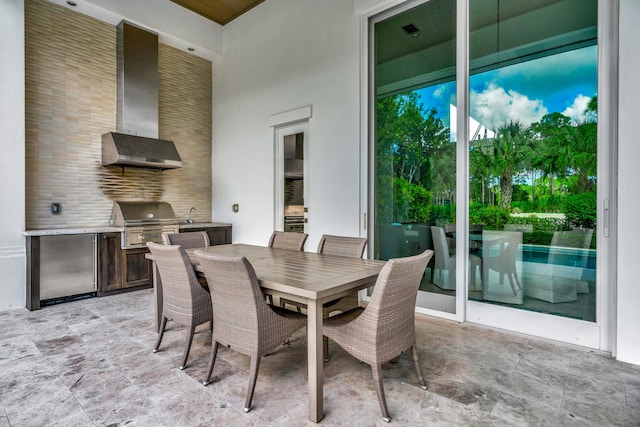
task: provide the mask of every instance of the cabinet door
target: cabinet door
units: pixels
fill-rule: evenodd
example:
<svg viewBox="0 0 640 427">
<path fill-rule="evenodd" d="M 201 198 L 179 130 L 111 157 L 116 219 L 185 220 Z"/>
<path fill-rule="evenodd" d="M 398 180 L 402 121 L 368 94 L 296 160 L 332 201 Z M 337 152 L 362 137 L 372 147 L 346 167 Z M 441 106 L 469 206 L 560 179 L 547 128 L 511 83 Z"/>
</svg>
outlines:
<svg viewBox="0 0 640 427">
<path fill-rule="evenodd" d="M 215 245 L 232 244 L 232 226 L 223 226 L 221 227 L 196 228 L 192 228 L 180 230 L 180 232 L 187 232 L 206 231 L 208 235 L 210 241 L 210 245 Z"/>
<path fill-rule="evenodd" d="M 122 288 L 121 273 L 121 267 L 122 263 L 121 256 L 121 233 L 104 233 L 99 236 L 98 253 L 98 292 L 105 292 Z"/>
<path fill-rule="evenodd" d="M 124 288 L 147 285 L 152 286 L 152 264 L 150 260 L 146 259 L 145 255 L 150 251 L 146 248 L 136 248 L 134 249 L 127 249 L 122 251 L 123 257 L 123 262 L 122 287 Z"/>
<path fill-rule="evenodd" d="M 220 245 L 233 243 L 231 241 L 231 227 L 229 226 L 227 227 L 220 227 L 210 228 L 206 230 L 208 234 L 210 241 L 210 245 Z"/>
</svg>

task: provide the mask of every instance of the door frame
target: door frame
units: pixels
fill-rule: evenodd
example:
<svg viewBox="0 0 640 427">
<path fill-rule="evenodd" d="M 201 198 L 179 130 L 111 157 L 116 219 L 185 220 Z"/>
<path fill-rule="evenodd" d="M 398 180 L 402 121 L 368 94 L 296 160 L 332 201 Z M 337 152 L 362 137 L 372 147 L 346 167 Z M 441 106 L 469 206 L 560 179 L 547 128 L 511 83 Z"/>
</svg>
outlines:
<svg viewBox="0 0 640 427">
<path fill-rule="evenodd" d="M 305 153 L 303 166 L 304 170 L 308 170 L 308 160 L 306 154 L 308 152 L 309 138 L 309 123 L 312 116 L 312 105 L 306 106 L 271 115 L 269 119 L 268 125 L 273 128 L 273 137 L 274 155 L 273 159 L 274 181 L 274 205 L 273 228 L 277 231 L 284 231 L 284 136 L 294 133 L 304 133 L 304 151 Z M 304 194 L 308 194 L 307 189 L 307 179 L 304 182 Z M 305 222 L 305 232 L 307 232 L 307 225 Z"/>
<path fill-rule="evenodd" d="M 285 181 L 284 174 L 284 137 L 289 135 L 303 133 L 303 149 L 305 153 L 303 164 L 303 170 L 307 169 L 307 159 L 306 152 L 308 151 L 309 121 L 304 121 L 278 127 L 274 129 L 275 134 L 274 141 L 274 230 L 284 231 L 284 185 Z M 303 180 L 303 194 L 307 195 L 307 180 Z M 305 220 L 304 228 L 305 233 L 308 233 L 308 224 Z"/>
</svg>

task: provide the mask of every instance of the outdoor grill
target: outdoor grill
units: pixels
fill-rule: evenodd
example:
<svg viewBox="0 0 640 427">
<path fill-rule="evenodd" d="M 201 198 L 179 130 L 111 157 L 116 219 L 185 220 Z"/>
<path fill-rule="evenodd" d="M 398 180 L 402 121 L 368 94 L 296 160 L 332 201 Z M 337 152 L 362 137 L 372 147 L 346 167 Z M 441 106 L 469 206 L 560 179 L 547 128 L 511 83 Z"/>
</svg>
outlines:
<svg viewBox="0 0 640 427">
<path fill-rule="evenodd" d="M 162 233 L 179 233 L 179 228 L 178 221 L 170 204 L 165 202 L 130 202 L 116 201 L 113 206 L 112 213 L 112 222 L 115 227 L 123 227 L 124 231 L 122 234 L 122 249 L 141 247 L 145 247 L 147 242 L 162 243 Z"/>
</svg>

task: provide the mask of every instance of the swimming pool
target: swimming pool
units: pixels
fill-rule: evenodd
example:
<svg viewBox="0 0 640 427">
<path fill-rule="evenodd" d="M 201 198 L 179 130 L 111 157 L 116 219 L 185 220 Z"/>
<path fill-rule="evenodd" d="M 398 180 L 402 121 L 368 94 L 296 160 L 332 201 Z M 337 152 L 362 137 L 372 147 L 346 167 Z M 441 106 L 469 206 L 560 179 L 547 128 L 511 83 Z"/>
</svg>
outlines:
<svg viewBox="0 0 640 427">
<path fill-rule="evenodd" d="M 596 270 L 596 250 L 576 248 L 523 244 L 522 246 L 522 262 L 531 262 L 569 266 L 586 268 Z"/>
</svg>

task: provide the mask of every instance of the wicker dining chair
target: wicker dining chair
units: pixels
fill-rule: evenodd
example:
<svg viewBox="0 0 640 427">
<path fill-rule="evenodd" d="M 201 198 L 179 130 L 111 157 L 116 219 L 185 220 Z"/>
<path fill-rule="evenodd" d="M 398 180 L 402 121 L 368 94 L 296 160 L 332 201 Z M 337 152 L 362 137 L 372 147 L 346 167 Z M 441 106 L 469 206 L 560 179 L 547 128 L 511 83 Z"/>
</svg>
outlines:
<svg viewBox="0 0 640 427">
<path fill-rule="evenodd" d="M 322 254 L 349 257 L 358 258 L 362 258 L 367 242 L 366 238 L 349 237 L 329 235 L 323 235 L 318 246 L 317 253 Z M 337 311 L 342 312 L 350 310 L 359 306 L 358 290 L 344 297 L 334 300 L 328 302 L 323 305 L 323 318 L 329 317 L 330 313 Z M 294 306 L 299 313 L 303 309 L 307 309 L 307 304 L 280 297 L 280 306 L 284 308 L 288 305 Z M 323 352 L 325 361 L 329 361 L 329 356 L 328 339 L 325 337 L 323 341 Z"/>
<path fill-rule="evenodd" d="M 362 258 L 367 242 L 366 238 L 347 237 L 341 236 L 323 235 L 320 241 L 318 248 L 317 253 L 322 254 L 358 258 Z M 324 304 L 325 316 L 326 318 L 330 312 L 337 311 L 345 311 L 354 308 L 358 306 L 358 293 L 355 292 L 344 297 Z M 306 304 L 284 298 L 280 298 L 280 306 L 284 308 L 287 304 L 296 307 L 298 312 L 307 308 Z"/>
<path fill-rule="evenodd" d="M 210 246 L 210 241 L 206 231 L 194 231 L 196 232 L 172 233 L 163 233 L 162 238 L 165 245 L 180 245 L 184 249 L 196 248 L 201 247 L 206 247 Z"/>
<path fill-rule="evenodd" d="M 305 233 L 290 232 L 274 231 L 271 236 L 268 243 L 269 248 L 290 250 L 297 251 L 303 251 L 305 243 L 309 235 Z M 273 304 L 273 295 L 265 295 L 270 304 Z"/>
<path fill-rule="evenodd" d="M 206 231 L 193 231 L 195 232 L 171 233 L 163 233 L 162 238 L 165 245 L 180 245 L 184 250 L 211 246 L 208 234 Z M 208 285 L 206 279 L 203 277 L 198 277 L 198 281 L 204 288 L 208 290 Z M 210 329 L 212 329 L 212 324 Z"/>
<path fill-rule="evenodd" d="M 251 357 L 249 384 L 245 401 L 244 411 L 249 413 L 256 382 L 261 358 L 274 350 L 295 331 L 306 326 L 306 316 L 298 313 L 271 306 L 266 303 L 253 267 L 245 257 L 236 257 L 219 256 L 199 251 L 194 251 L 209 282 L 215 327 L 212 336 L 212 353 L 207 375 L 203 382 L 205 386 L 209 384 L 216 358 L 218 345 L 223 345 Z"/>
<path fill-rule="evenodd" d="M 147 245 L 155 261 L 162 283 L 162 297 L 163 301 L 162 312 L 162 319 L 156 343 L 153 352 L 158 352 L 165 330 L 167 322 L 170 319 L 187 327 L 187 333 L 186 342 L 180 369 L 185 369 L 196 326 L 212 321 L 213 317 L 212 312 L 211 298 L 209 294 L 199 283 L 191 262 L 182 248 L 176 245 L 164 245 L 148 242 Z"/>
<path fill-rule="evenodd" d="M 417 353 L 415 331 L 415 307 L 417 292 L 428 262 L 433 255 L 433 250 L 426 250 L 424 253 L 409 257 L 392 259 L 387 262 L 378 276 L 370 301 L 366 308 L 359 308 L 325 319 L 323 329 L 323 334 L 333 340 L 354 357 L 371 366 L 377 394 L 384 421 L 391 421 L 387 408 L 382 379 L 382 364 L 395 358 L 405 351 L 411 349 L 415 370 L 422 388 L 426 390 L 427 386 L 420 368 Z"/>
<path fill-rule="evenodd" d="M 305 233 L 288 232 L 274 231 L 271 236 L 268 245 L 269 248 L 282 249 L 298 251 L 303 251 L 305 243 L 309 235 Z"/>
</svg>

